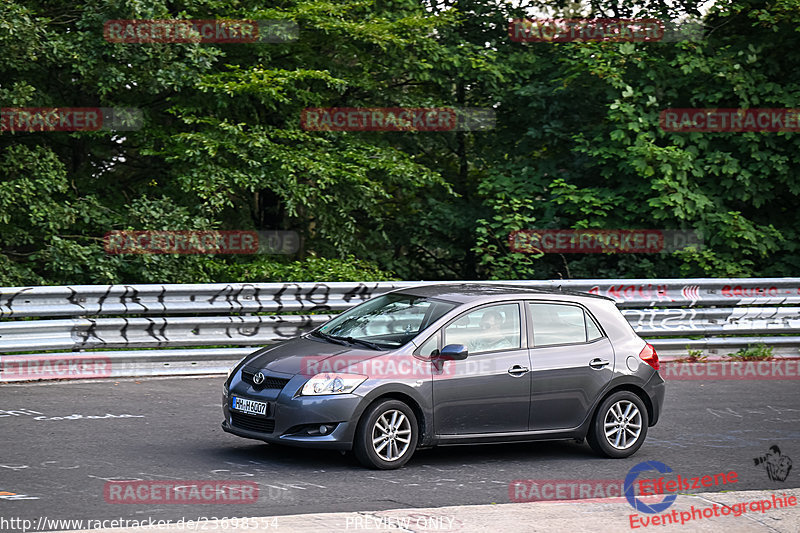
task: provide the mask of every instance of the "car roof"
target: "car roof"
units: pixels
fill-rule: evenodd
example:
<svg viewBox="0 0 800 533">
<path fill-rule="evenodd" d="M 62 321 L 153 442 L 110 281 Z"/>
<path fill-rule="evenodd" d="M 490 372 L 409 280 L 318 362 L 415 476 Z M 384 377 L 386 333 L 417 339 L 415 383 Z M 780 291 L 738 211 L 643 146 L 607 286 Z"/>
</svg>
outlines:
<svg viewBox="0 0 800 533">
<path fill-rule="evenodd" d="M 399 289 L 392 292 L 417 296 L 436 298 L 461 303 L 476 302 L 480 300 L 491 300 L 495 298 L 522 298 L 545 299 L 557 297 L 587 298 L 615 301 L 604 296 L 571 290 L 560 287 L 548 290 L 529 287 L 522 285 L 483 283 L 436 283 Z"/>
</svg>

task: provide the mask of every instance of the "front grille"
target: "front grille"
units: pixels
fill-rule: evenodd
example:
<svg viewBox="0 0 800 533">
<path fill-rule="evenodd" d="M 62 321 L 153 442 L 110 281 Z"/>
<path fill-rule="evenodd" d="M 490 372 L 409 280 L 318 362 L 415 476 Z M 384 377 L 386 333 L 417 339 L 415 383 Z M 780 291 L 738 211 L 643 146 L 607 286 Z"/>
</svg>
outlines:
<svg viewBox="0 0 800 533">
<path fill-rule="evenodd" d="M 265 376 L 265 381 L 257 385 L 254 382 L 254 376 L 258 372 L 246 369 L 242 369 L 242 380 L 251 385 L 257 390 L 273 389 L 282 390 L 289 381 L 289 379 L 280 378 L 269 376 Z"/>
<path fill-rule="evenodd" d="M 239 413 L 231 412 L 231 421 L 232 425 L 243 429 L 265 433 L 273 433 L 275 426 L 275 419 L 268 419 L 256 416 Z"/>
</svg>

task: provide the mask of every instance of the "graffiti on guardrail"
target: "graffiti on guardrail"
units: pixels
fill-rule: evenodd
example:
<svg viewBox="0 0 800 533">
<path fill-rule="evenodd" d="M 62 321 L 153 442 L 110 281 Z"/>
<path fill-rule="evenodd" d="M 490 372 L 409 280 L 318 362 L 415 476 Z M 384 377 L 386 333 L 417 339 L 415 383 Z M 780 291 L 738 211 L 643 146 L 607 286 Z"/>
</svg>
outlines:
<svg viewBox="0 0 800 533">
<path fill-rule="evenodd" d="M 166 372 L 196 373 L 203 368 L 227 369 L 233 357 L 240 357 L 252 346 L 260 346 L 298 336 L 330 319 L 333 314 L 392 290 L 426 285 L 431 282 L 378 282 L 256 283 L 25 287 L 0 288 L 0 344 L 0 353 L 28 352 L 38 363 L 65 354 L 43 353 L 61 350 L 124 349 L 113 376 L 131 375 L 133 371 L 162 375 Z M 588 292 L 613 298 L 637 333 L 673 353 L 691 347 L 712 350 L 734 350 L 754 344 L 765 344 L 781 349 L 783 357 L 800 349 L 800 278 L 700 279 L 520 280 L 486 282 L 557 291 L 561 289 Z M 159 364 L 173 356 L 172 364 Z M 172 350 L 189 346 L 193 350 Z M 704 336 L 701 341 L 688 337 Z M 485 282 L 447 282 L 460 284 Z"/>
<path fill-rule="evenodd" d="M 761 299 L 770 300 L 764 303 L 787 303 L 800 302 L 800 284 L 794 283 L 788 286 L 768 285 L 745 285 L 741 284 L 733 285 L 728 284 L 717 286 L 713 285 L 705 286 L 694 284 L 680 285 L 643 283 L 635 284 L 612 284 L 605 286 L 597 284 L 588 288 L 587 292 L 612 298 L 618 302 L 649 302 L 653 305 L 669 303 L 678 303 L 692 305 L 705 300 L 717 302 L 728 302 L 732 304 Z"/>
<path fill-rule="evenodd" d="M 359 283 L 350 284 L 304 283 L 227 284 L 193 285 L 121 285 L 78 287 L 25 287 L 0 290 L 0 318 L 40 316 L 82 316 L 108 314 L 151 314 L 155 313 L 224 311 L 230 313 L 245 312 L 250 313 L 292 311 L 304 310 L 310 312 L 341 310 L 393 289 L 407 286 L 407 283 Z"/>
<path fill-rule="evenodd" d="M 0 289 L 0 317 L 86 316 L 107 314 L 234 313 L 251 313 L 293 311 L 326 311 L 343 310 L 372 297 L 395 289 L 422 285 L 427 282 L 359 282 L 355 283 L 259 283 L 188 285 L 124 285 L 102 286 L 28 287 Z M 728 279 L 682 280 L 524 280 L 491 282 L 554 290 L 560 287 L 611 297 L 622 307 L 681 306 L 768 304 L 780 305 L 800 302 L 800 278 L 739 280 Z"/>
<path fill-rule="evenodd" d="M 72 344 L 71 349 L 83 349 L 108 347 L 141 346 L 154 347 L 224 343 L 260 344 L 297 337 L 330 319 L 331 315 L 267 315 L 269 316 L 223 317 L 205 317 L 195 318 L 179 317 L 96 319 L 84 319 L 76 322 L 70 330 Z"/>
<path fill-rule="evenodd" d="M 701 332 L 710 332 L 729 331 L 733 333 L 768 333 L 772 330 L 800 328 L 800 307 L 761 307 L 739 308 L 715 308 L 711 309 L 691 308 L 651 309 L 624 309 L 623 314 L 637 332 L 647 332 L 651 334 L 669 335 L 673 333 L 687 334 L 694 330 Z"/>
</svg>

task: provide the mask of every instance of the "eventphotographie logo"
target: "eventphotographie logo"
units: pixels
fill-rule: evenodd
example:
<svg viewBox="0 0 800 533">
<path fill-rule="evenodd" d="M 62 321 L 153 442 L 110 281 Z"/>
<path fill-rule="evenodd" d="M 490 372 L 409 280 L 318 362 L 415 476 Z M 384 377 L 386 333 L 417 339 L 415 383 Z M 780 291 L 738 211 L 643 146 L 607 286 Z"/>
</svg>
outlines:
<svg viewBox="0 0 800 533">
<path fill-rule="evenodd" d="M 672 469 L 664 463 L 657 461 L 647 461 L 638 464 L 631 468 L 625 479 L 624 486 L 624 491 L 627 501 L 636 511 L 648 514 L 657 514 L 666 510 L 675 502 L 678 492 L 686 492 L 699 489 L 704 489 L 738 483 L 738 475 L 736 471 L 722 472 L 711 475 L 703 475 L 688 477 L 678 474 L 676 479 L 666 479 L 663 475 L 656 478 L 639 478 L 643 473 L 653 471 L 662 474 L 673 473 Z M 666 494 L 662 501 L 654 503 L 645 502 L 640 496 L 649 496 Z M 634 488 L 638 487 L 638 495 Z"/>
<path fill-rule="evenodd" d="M 766 470 L 768 477 L 771 481 L 779 481 L 784 482 L 788 476 L 792 468 L 792 460 L 787 456 L 782 454 L 780 448 L 776 445 L 772 445 L 765 455 L 753 459 L 755 466 L 764 468 Z"/>
<path fill-rule="evenodd" d="M 635 510 L 650 514 L 654 514 L 662 512 L 671 506 L 677 498 L 676 494 L 669 494 L 664 497 L 662 501 L 650 504 L 643 501 L 635 494 L 634 485 L 642 473 L 655 470 L 660 473 L 669 473 L 673 470 L 664 463 L 657 461 L 646 461 L 638 464 L 631 468 L 624 480 L 624 494 L 628 502 Z"/>
</svg>

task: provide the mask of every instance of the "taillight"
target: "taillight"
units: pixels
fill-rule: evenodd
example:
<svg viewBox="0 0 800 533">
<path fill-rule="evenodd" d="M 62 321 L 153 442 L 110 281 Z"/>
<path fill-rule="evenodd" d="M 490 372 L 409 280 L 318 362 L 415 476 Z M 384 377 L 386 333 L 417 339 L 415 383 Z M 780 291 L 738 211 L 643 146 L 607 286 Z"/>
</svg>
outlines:
<svg viewBox="0 0 800 533">
<path fill-rule="evenodd" d="M 660 368 L 658 356 L 653 346 L 648 343 L 641 351 L 639 355 L 640 358 L 656 370 Z"/>
</svg>

